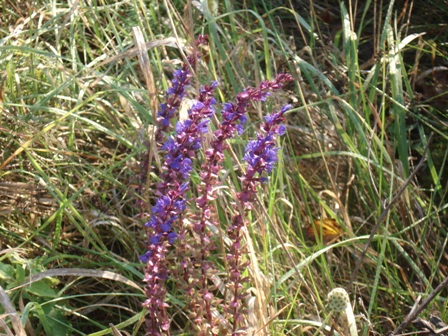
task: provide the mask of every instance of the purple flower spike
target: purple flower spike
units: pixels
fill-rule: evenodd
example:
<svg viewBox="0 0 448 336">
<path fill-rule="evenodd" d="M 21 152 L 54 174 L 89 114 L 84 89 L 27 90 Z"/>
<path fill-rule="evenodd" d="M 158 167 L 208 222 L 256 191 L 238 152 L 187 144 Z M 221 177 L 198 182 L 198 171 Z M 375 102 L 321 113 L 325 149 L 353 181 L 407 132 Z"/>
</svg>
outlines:
<svg viewBox="0 0 448 336">
<path fill-rule="evenodd" d="M 160 105 L 160 109 L 157 115 L 157 120 L 159 127 L 158 131 L 159 139 L 161 136 L 161 132 L 167 132 L 171 123 L 171 120 L 175 115 L 186 93 L 186 86 L 190 84 L 190 80 L 191 76 L 190 72 L 186 69 L 177 69 L 173 74 L 172 84 L 170 88 L 166 91 L 166 103 Z"/>
<path fill-rule="evenodd" d="M 157 116 L 157 123 L 158 129 L 156 135 L 156 141 L 160 146 L 163 142 L 163 133 L 169 132 L 171 127 L 171 122 L 179 108 L 182 101 L 186 94 L 186 88 L 190 83 L 192 75 L 189 69 L 195 69 L 196 62 L 201 57 L 197 49 L 200 45 L 204 45 L 208 43 L 208 35 L 199 35 L 199 36 L 195 43 L 196 48 L 191 55 L 187 56 L 187 62 L 183 65 L 181 69 L 177 69 L 173 74 L 173 78 L 171 82 L 171 86 L 167 89 L 165 97 L 166 103 L 161 104 Z"/>
<path fill-rule="evenodd" d="M 285 120 L 283 114 L 288 111 L 291 107 L 290 105 L 284 105 L 280 111 L 265 117 L 265 123 L 260 129 L 266 134 L 257 136 L 257 140 L 253 140 L 248 143 L 245 153 L 244 160 L 248 162 L 248 171 L 253 172 L 253 174 L 257 173 L 261 176 L 265 172 L 270 173 L 274 167 L 278 159 L 277 154 L 279 148 L 275 146 L 275 141 L 276 135 L 283 135 L 286 131 L 286 127 L 279 124 Z"/>
<path fill-rule="evenodd" d="M 151 219 L 144 225 L 147 229 L 147 252 L 139 258 L 146 263 L 145 278 L 145 291 L 147 298 L 142 305 L 149 310 L 149 320 L 147 326 L 147 335 L 158 335 L 167 334 L 170 322 L 167 316 L 165 299 L 166 295 L 165 281 L 168 279 L 169 271 L 167 256 L 170 247 L 177 239 L 179 229 L 183 221 L 182 214 L 186 207 L 186 193 L 189 187 L 189 179 L 193 166 L 193 161 L 196 151 L 201 148 L 201 135 L 215 111 L 213 107 L 216 101 L 212 97 L 216 84 L 202 88 L 197 102 L 193 104 L 188 113 L 188 119 L 178 122 L 175 129 L 177 133 L 172 137 L 168 138 L 161 148 L 166 151 L 165 160 L 162 167 L 161 181 L 157 185 L 155 193 L 159 197 L 152 209 Z M 166 94 L 176 94 L 177 99 L 183 97 L 180 87 L 187 77 L 183 71 L 175 72 L 175 80 L 173 80 L 173 89 Z M 165 114 L 162 119 L 166 121 L 172 116 Z M 166 111 L 172 111 L 167 107 Z"/>
<path fill-rule="evenodd" d="M 276 136 L 284 133 L 284 128 L 280 123 L 284 121 L 283 114 L 291 108 L 287 105 L 282 108 L 279 112 L 271 114 L 265 118 L 265 122 L 261 127 L 261 132 L 257 137 L 257 139 L 249 142 L 246 148 L 244 159 L 247 163 L 246 173 L 241 177 L 242 183 L 241 191 L 237 195 L 238 200 L 240 201 L 245 211 L 252 209 L 256 193 L 257 184 L 269 181 L 263 174 L 270 173 L 278 160 L 277 155 L 279 148 L 275 146 Z M 242 272 L 247 265 L 241 260 L 241 256 L 246 253 L 246 248 L 243 244 L 241 229 L 244 225 L 243 214 L 239 214 L 233 217 L 231 227 L 227 228 L 228 235 L 232 242 L 227 258 L 228 263 L 230 268 L 229 287 L 232 292 L 233 298 L 231 302 L 227 304 L 226 311 L 232 316 L 233 322 L 232 336 L 237 336 L 245 331 L 239 328 L 243 315 L 243 302 L 248 297 L 243 285 L 247 280 L 241 277 Z"/>
</svg>

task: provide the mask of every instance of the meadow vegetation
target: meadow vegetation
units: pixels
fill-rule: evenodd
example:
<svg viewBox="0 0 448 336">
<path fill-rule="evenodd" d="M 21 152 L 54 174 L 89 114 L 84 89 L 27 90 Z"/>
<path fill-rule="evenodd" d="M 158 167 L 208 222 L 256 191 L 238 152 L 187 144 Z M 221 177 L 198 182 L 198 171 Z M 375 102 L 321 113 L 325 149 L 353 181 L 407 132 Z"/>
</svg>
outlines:
<svg viewBox="0 0 448 336">
<path fill-rule="evenodd" d="M 3 0 L 0 5 L 0 328 L 2 335 L 146 335 L 213 335 L 373 335 L 425 331 L 424 322 L 439 330 L 448 322 L 448 46 L 448 7 L 445 1 L 299 1 L 73 0 Z M 168 228 L 157 225 L 176 186 L 175 216 L 165 218 Z M 159 267 L 148 266 L 155 255 L 163 255 L 164 279 L 150 284 Z M 188 159 L 181 166 L 173 153 L 188 142 Z M 256 156 L 267 147 L 266 165 L 259 168 Z M 162 301 L 150 301 L 155 289 Z M 326 299 L 331 290 L 337 300 Z M 419 313 L 411 318 L 407 315 L 413 309 Z"/>
</svg>

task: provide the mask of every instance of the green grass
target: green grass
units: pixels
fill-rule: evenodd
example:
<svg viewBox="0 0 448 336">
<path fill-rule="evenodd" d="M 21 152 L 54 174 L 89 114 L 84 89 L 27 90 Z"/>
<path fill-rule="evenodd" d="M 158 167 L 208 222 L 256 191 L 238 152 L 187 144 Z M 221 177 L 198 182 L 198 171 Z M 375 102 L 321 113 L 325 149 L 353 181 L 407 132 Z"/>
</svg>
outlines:
<svg viewBox="0 0 448 336">
<path fill-rule="evenodd" d="M 361 336 L 374 332 L 385 334 L 401 323 L 419 296 L 428 296 L 447 275 L 448 161 L 445 70 L 419 78 L 424 71 L 448 62 L 446 22 L 436 20 L 448 16 L 447 10 L 433 3 L 421 7 L 422 13 L 432 13 L 434 22 L 425 22 L 414 9 L 401 12 L 393 2 L 374 8 L 376 2 L 358 8 L 312 2 L 298 8 L 272 1 L 208 1 L 209 7 L 185 6 L 186 1 L 72 1 L 38 0 L 31 2 L 6 0 L 1 4 L 0 67 L 3 71 L 0 140 L 0 311 L 11 313 L 0 328 L 5 333 L 28 335 L 95 335 L 120 334 L 143 335 L 145 312 L 141 310 L 143 268 L 137 257 L 144 252 L 144 209 L 137 207 L 142 162 L 153 123 L 154 108 L 162 99 L 173 71 L 184 61 L 190 41 L 199 33 L 209 34 L 208 58 L 200 63 L 190 92 L 195 92 L 199 84 L 219 80 L 218 102 L 229 101 L 244 88 L 288 70 L 296 80 L 284 94 L 276 94 L 266 103 L 252 105 L 247 136 L 231 141 L 233 153 L 226 158 L 226 168 L 231 170 L 217 204 L 223 231 L 218 245 L 225 249 L 225 228 L 228 223 L 233 191 L 238 189 L 237 169 L 247 140 L 254 134 L 262 117 L 287 102 L 294 101 L 294 107 L 288 114 L 288 136 L 280 142 L 280 161 L 268 185 L 260 188 L 257 207 L 252 211 L 248 238 L 251 294 L 256 298 L 249 304 L 249 316 L 258 335 L 314 335 L 330 329 L 333 322 L 326 307 L 326 296 L 334 287 L 346 287 L 351 298 Z M 344 234 L 331 244 L 309 241 L 305 230 L 318 218 L 332 218 L 343 228 Z M 185 300 L 177 288 L 170 288 L 169 300 L 173 334 L 188 334 L 189 317 L 184 311 Z M 447 322 L 446 287 L 420 316 L 427 320 L 432 313 Z M 138 62 L 131 28 L 139 26 L 148 45 L 149 64 Z M 150 204 L 154 198 L 151 191 L 157 179 L 156 172 L 149 172 L 142 198 Z M 421 169 L 412 176 L 430 136 L 434 134 Z M 221 271 L 226 272 L 221 249 L 213 256 Z M 428 93 L 436 83 L 442 88 L 437 97 Z M 380 223 L 379 218 L 392 199 L 393 203 Z M 362 252 L 372 233 L 372 240 L 361 261 Z M 157 167 L 161 159 L 155 152 L 152 163 Z M 343 322 L 335 331 L 345 335 Z M 395 201 L 398 190 L 406 183 L 406 187 Z M 440 23 L 436 35 L 431 26 Z"/>
</svg>

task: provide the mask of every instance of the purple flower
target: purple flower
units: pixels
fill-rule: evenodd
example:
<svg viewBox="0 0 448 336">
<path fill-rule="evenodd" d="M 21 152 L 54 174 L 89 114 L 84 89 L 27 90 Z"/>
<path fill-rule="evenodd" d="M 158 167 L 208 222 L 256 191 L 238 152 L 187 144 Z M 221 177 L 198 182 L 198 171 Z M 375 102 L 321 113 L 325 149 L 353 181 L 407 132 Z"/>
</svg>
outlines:
<svg viewBox="0 0 448 336">
<path fill-rule="evenodd" d="M 171 226 L 172 222 L 178 218 L 178 216 L 173 216 L 160 225 L 160 229 L 162 233 L 166 233 L 170 232 L 171 228 L 172 228 Z"/>
<path fill-rule="evenodd" d="M 151 216 L 150 220 L 149 221 L 145 223 L 145 227 L 150 228 L 148 227 L 154 228 L 157 224 L 157 218 L 155 216 Z"/>
<path fill-rule="evenodd" d="M 179 190 L 182 194 L 186 192 L 187 191 L 189 187 L 189 183 L 187 182 L 182 183 L 179 187 Z"/>
<path fill-rule="evenodd" d="M 198 131 L 201 133 L 207 133 L 208 131 L 208 124 L 210 121 L 209 119 L 205 119 L 199 123 L 198 126 Z"/>
<path fill-rule="evenodd" d="M 171 233 L 168 233 L 167 238 L 169 242 L 169 244 L 173 244 L 175 240 L 177 237 L 177 233 L 173 232 L 169 232 Z"/>
<path fill-rule="evenodd" d="M 186 88 L 190 83 L 191 76 L 190 69 L 194 69 L 196 63 L 200 56 L 196 48 L 193 53 L 187 57 L 187 61 L 181 68 L 174 71 L 171 86 L 167 89 L 165 97 L 166 103 L 162 103 L 157 114 L 157 123 L 158 129 L 156 135 L 156 140 L 160 147 L 163 142 L 163 134 L 168 132 L 170 130 L 171 122 L 179 108 L 182 101 L 186 94 Z M 196 47 L 208 43 L 208 35 L 199 35 L 199 36 L 195 43 Z M 209 91 L 213 91 L 217 85 L 214 81 L 210 87 Z"/>
<path fill-rule="evenodd" d="M 286 132 L 286 126 L 284 125 L 280 125 L 277 131 L 277 134 L 281 136 L 285 134 Z"/>
<path fill-rule="evenodd" d="M 245 151 L 244 160 L 247 161 L 250 166 L 256 167 L 260 173 L 264 171 L 270 173 L 275 165 L 278 159 L 277 158 L 278 147 L 273 147 L 273 143 L 265 138 L 261 138 L 261 139 L 250 141 L 247 146 Z"/>
<path fill-rule="evenodd" d="M 160 109 L 157 115 L 157 120 L 159 124 L 159 129 L 158 133 L 168 131 L 171 121 L 171 120 L 175 115 L 180 105 L 180 104 L 186 93 L 186 86 L 190 84 L 191 75 L 187 69 L 177 69 L 173 74 L 173 78 L 171 83 L 171 87 L 168 88 L 166 92 L 166 103 L 160 105 Z"/>
<path fill-rule="evenodd" d="M 144 253 L 146 254 L 141 255 L 139 258 L 141 262 L 146 263 L 149 259 L 151 255 L 151 251 L 147 251 L 147 252 Z"/>
<path fill-rule="evenodd" d="M 171 152 L 175 150 L 176 144 L 173 138 L 169 138 L 163 145 L 161 148 L 163 150 L 168 150 L 166 151 Z"/>
<path fill-rule="evenodd" d="M 179 199 L 181 200 L 177 200 L 174 202 L 174 206 L 176 210 L 176 211 L 181 212 L 183 212 L 186 208 L 186 201 L 183 199 Z"/>
<path fill-rule="evenodd" d="M 248 162 L 249 168 L 248 166 L 249 171 L 256 172 L 261 176 L 265 172 L 270 173 L 278 160 L 277 154 L 279 148 L 275 146 L 275 139 L 276 135 L 281 135 L 285 133 L 286 129 L 284 125 L 279 125 L 284 119 L 283 114 L 290 109 L 291 105 L 285 105 L 279 112 L 266 116 L 264 125 L 262 125 L 261 130 L 266 134 L 257 136 L 257 140 L 253 140 L 248 143 L 245 151 L 244 160 Z"/>
<path fill-rule="evenodd" d="M 176 133 L 179 135 L 183 133 L 187 130 L 188 130 L 191 125 L 193 122 L 192 120 L 186 119 L 188 120 L 180 121 L 176 124 Z"/>
<path fill-rule="evenodd" d="M 172 201 L 170 197 L 166 195 L 164 195 L 158 199 L 156 205 L 152 207 L 152 210 L 153 214 L 161 216 L 164 216 L 166 212 L 167 207 L 171 204 Z"/>
</svg>

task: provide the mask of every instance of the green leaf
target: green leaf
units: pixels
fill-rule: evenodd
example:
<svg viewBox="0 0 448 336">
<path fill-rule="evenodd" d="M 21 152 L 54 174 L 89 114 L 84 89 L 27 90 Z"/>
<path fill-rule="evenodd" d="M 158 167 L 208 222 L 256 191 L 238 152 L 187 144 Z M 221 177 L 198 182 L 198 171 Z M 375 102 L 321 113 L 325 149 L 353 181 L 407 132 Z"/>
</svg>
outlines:
<svg viewBox="0 0 448 336">
<path fill-rule="evenodd" d="M 42 297 L 49 297 L 53 298 L 57 297 L 57 294 L 55 290 L 50 287 L 47 283 L 46 279 L 43 279 L 43 280 L 32 283 L 30 286 L 26 287 L 26 291 L 31 294 Z"/>
<path fill-rule="evenodd" d="M 14 279 L 14 267 L 10 265 L 6 264 L 0 263 L 0 280 L 10 280 Z"/>
<path fill-rule="evenodd" d="M 70 335 L 70 324 L 66 316 L 62 312 L 61 308 L 56 306 L 56 302 L 51 304 L 43 305 L 42 307 L 44 312 L 47 317 L 48 324 L 49 324 L 54 335 L 59 335 L 63 336 L 66 335 Z"/>
</svg>

